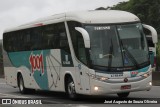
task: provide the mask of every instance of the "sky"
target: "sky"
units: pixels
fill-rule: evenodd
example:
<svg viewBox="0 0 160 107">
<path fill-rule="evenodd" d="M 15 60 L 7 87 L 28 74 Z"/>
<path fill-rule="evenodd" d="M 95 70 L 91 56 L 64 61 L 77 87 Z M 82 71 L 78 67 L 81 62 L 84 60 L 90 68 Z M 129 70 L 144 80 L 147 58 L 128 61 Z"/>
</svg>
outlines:
<svg viewBox="0 0 160 107">
<path fill-rule="evenodd" d="M 129 1 L 127 0 L 0 0 L 0 39 L 2 39 L 2 36 L 3 32 L 5 29 L 20 25 L 33 21 L 37 19 L 42 18 L 56 14 L 72 11 L 91 10 L 93 10 L 99 7 L 104 7 L 116 5 L 118 3 L 124 1 Z"/>
</svg>

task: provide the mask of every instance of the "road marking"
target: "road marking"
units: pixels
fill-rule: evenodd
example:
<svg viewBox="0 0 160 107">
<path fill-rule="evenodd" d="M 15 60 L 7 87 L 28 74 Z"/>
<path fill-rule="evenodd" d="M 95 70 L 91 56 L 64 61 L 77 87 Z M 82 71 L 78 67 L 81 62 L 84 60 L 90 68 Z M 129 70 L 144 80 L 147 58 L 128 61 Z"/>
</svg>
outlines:
<svg viewBox="0 0 160 107">
<path fill-rule="evenodd" d="M 4 97 L 17 98 L 30 98 L 28 97 L 22 96 L 9 94 L 0 93 L 0 95 L 2 95 Z"/>
</svg>

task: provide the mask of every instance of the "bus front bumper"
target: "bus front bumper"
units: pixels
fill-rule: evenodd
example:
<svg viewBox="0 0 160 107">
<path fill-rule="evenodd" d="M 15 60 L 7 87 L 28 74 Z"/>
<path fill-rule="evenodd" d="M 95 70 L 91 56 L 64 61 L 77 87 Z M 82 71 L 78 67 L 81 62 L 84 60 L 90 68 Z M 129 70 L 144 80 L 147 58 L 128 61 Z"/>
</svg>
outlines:
<svg viewBox="0 0 160 107">
<path fill-rule="evenodd" d="M 144 90 L 149 91 L 151 89 L 152 85 L 152 75 L 150 75 L 150 76 L 142 80 L 134 82 L 114 83 L 109 83 L 96 80 L 92 79 L 91 78 L 90 84 L 91 82 L 91 93 L 89 94 L 94 95 L 100 95 L 113 94 L 127 92 L 142 91 L 146 91 Z M 124 89 L 121 88 L 126 86 L 130 86 L 130 88 Z"/>
</svg>

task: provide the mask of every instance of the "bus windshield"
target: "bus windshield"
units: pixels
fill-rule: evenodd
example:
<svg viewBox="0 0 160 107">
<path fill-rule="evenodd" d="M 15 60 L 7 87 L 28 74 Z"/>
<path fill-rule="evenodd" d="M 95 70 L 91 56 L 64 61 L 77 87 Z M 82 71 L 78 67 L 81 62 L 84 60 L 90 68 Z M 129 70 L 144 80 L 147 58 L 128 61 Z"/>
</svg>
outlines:
<svg viewBox="0 0 160 107">
<path fill-rule="evenodd" d="M 149 61 L 148 48 L 146 41 L 146 39 L 142 29 L 142 25 L 140 23 L 136 23 L 134 24 L 112 25 L 87 25 L 86 24 L 85 28 L 88 32 L 90 36 L 91 46 L 90 51 L 90 55 L 91 61 L 93 66 L 100 66 L 110 68 L 118 68 L 133 67 L 137 69 L 142 65 L 147 64 L 149 65 Z"/>
</svg>

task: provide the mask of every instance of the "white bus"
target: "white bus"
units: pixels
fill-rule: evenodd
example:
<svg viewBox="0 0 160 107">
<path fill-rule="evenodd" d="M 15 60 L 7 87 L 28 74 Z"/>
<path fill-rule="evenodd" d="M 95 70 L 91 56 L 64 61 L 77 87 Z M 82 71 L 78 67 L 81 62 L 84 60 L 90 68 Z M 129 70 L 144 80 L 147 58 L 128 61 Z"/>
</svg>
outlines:
<svg viewBox="0 0 160 107">
<path fill-rule="evenodd" d="M 92 95 L 99 95 L 116 94 L 120 97 L 127 97 L 130 92 L 139 91 L 150 90 L 152 85 L 152 77 L 151 73 L 152 71 L 149 59 L 149 53 L 145 34 L 144 34 L 142 25 L 138 17 L 128 12 L 112 10 L 97 10 L 93 11 L 73 12 L 56 15 L 21 26 L 6 30 L 3 35 L 4 57 L 4 67 L 6 83 L 14 87 L 19 87 L 20 93 L 25 93 L 32 89 L 54 91 L 66 92 L 71 99 L 77 98 L 77 94 Z M 155 35 L 155 30 L 150 29 L 154 37 Z M 146 27 L 150 28 L 150 26 Z"/>
</svg>

